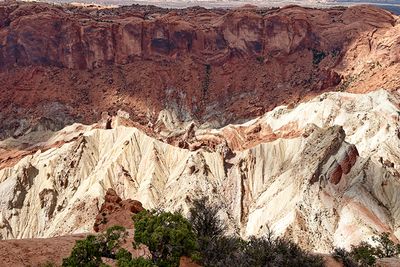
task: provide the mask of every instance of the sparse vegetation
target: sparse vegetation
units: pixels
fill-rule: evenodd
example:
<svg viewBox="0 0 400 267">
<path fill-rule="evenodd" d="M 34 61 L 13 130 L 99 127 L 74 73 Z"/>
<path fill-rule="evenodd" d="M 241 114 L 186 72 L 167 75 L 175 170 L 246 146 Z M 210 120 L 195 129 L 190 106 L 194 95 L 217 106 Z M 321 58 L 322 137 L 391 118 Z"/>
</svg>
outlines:
<svg viewBox="0 0 400 267">
<path fill-rule="evenodd" d="M 313 57 L 313 64 L 315 65 L 319 65 L 322 60 L 326 57 L 326 53 L 324 51 L 320 51 L 316 49 L 312 49 Z"/>
<path fill-rule="evenodd" d="M 220 211 L 220 206 L 216 205 L 209 205 L 207 196 L 202 198 L 193 201 L 193 202 L 189 212 L 190 213 L 189 220 L 196 234 L 199 239 L 205 238 L 214 239 L 220 237 L 225 232 L 226 228 L 223 222 L 219 219 L 218 214 L 219 209 Z"/>
<path fill-rule="evenodd" d="M 358 265 L 359 266 L 372 266 L 374 265 L 376 261 L 375 250 L 369 243 L 365 242 L 361 242 L 360 244 L 356 246 L 352 246 L 350 254 L 351 256 Z"/>
<path fill-rule="evenodd" d="M 151 211 L 153 212 L 143 211 L 135 215 L 134 214 L 135 234 L 134 236 L 136 245 L 143 244 L 148 247 L 152 256 L 153 263 L 159 266 L 179 266 L 179 261 L 181 256 L 186 256 L 194 258 L 198 257 L 197 247 L 198 249 L 197 239 L 191 225 L 188 220 L 178 213 Z"/>
<path fill-rule="evenodd" d="M 352 246 L 350 251 L 347 251 L 341 248 L 337 248 L 333 251 L 332 256 L 337 260 L 343 263 L 344 267 L 354 267 L 375 266 L 376 260 L 379 258 L 384 258 L 397 257 L 400 253 L 400 245 L 393 242 L 389 237 L 389 233 L 384 232 L 379 235 L 372 238 L 376 243 L 378 245 L 374 246 L 366 242 L 362 242 L 358 245 Z"/>
<path fill-rule="evenodd" d="M 370 64 L 370 70 L 372 70 L 376 68 L 381 68 L 382 67 L 379 61 L 375 61 L 371 63 Z"/>
<path fill-rule="evenodd" d="M 117 267 L 152 267 L 157 265 L 154 265 L 151 259 L 147 259 L 142 257 L 134 258 L 132 257 L 131 253 L 124 249 L 121 249 L 117 254 L 116 256 L 117 260 Z"/>
<path fill-rule="evenodd" d="M 224 236 L 226 228 L 218 216 L 219 206 L 214 205 L 214 206 L 209 205 L 207 197 L 205 197 L 197 200 L 194 200 L 191 208 L 189 212 L 190 214 L 189 219 L 198 238 L 199 249 L 202 256 L 201 263 L 206 266 L 228 266 L 238 260 L 235 258 L 240 255 L 231 252 L 240 250 L 242 245 L 240 239 L 233 237 L 228 237 Z"/>
<path fill-rule="evenodd" d="M 202 84 L 203 96 L 203 100 L 206 97 L 210 83 L 211 70 L 211 66 L 210 64 L 206 64 L 205 67 L 205 77 Z"/>
<path fill-rule="evenodd" d="M 90 267 L 98 266 L 102 263 L 100 249 L 100 245 L 95 235 L 89 235 L 86 239 L 82 240 L 78 240 L 71 253 L 70 257 L 63 260 L 62 266 L 69 267 L 78 266 L 86 266 Z"/>
<path fill-rule="evenodd" d="M 259 63 L 264 63 L 265 59 L 263 56 L 257 56 L 256 59 Z"/>
<path fill-rule="evenodd" d="M 352 75 L 349 75 L 345 77 L 342 81 L 339 87 L 339 91 L 343 91 L 342 92 L 347 90 L 353 82 L 355 82 L 357 78 L 356 77 Z"/>
<path fill-rule="evenodd" d="M 77 241 L 69 257 L 64 259 L 62 266 L 75 267 L 83 266 L 87 267 L 94 266 L 101 266 L 103 263 L 101 258 L 104 257 L 114 259 L 116 259 L 116 256 L 120 248 L 120 245 L 123 241 L 126 235 L 125 228 L 120 226 L 112 226 L 104 233 L 96 236 L 92 235 L 88 235 L 86 239 Z"/>
<path fill-rule="evenodd" d="M 338 56 L 339 54 L 340 56 L 341 50 L 340 48 L 336 48 L 332 50 L 331 53 L 332 57 L 334 57 L 334 58 Z"/>
<path fill-rule="evenodd" d="M 344 267 L 357 267 L 358 265 L 354 260 L 350 252 L 349 252 L 342 248 L 335 248 L 333 252 L 332 253 L 333 258 L 337 261 L 341 262 L 342 263 Z"/>
<path fill-rule="evenodd" d="M 296 244 L 281 238 L 274 238 L 272 231 L 268 231 L 267 235 L 261 238 L 251 237 L 247 241 L 238 236 L 226 236 L 226 228 L 218 216 L 219 207 L 210 204 L 206 198 L 202 198 L 194 201 L 190 213 L 189 219 L 193 226 L 193 228 L 198 237 L 199 247 L 201 255 L 201 263 L 205 266 L 242 266 L 246 267 L 269 266 L 323 266 L 322 258 L 308 253 L 303 250 Z"/>
<path fill-rule="evenodd" d="M 373 241 L 377 242 L 378 245 L 375 248 L 377 255 L 379 258 L 388 257 L 395 257 L 399 256 L 400 252 L 400 244 L 395 244 L 389 237 L 389 233 L 385 232 L 378 236 L 372 237 Z"/>
<path fill-rule="evenodd" d="M 126 238 L 127 232 L 123 227 L 119 226 L 110 227 L 106 232 L 96 236 L 90 234 L 86 239 L 77 241 L 69 257 L 63 260 L 63 266 L 108 266 L 103 263 L 102 258 L 113 259 L 115 264 L 119 267 L 177 267 L 182 256 L 186 256 L 206 267 L 210 266 L 217 267 L 233 266 L 248 267 L 302 266 L 313 267 L 324 266 L 323 258 L 303 250 L 295 243 L 280 237 L 275 237 L 273 233 L 269 228 L 264 237 L 251 237 L 245 240 L 236 235 L 228 235 L 226 226 L 219 216 L 220 207 L 211 204 L 207 198 L 202 198 L 193 201 L 189 213 L 189 219 L 184 218 L 180 213 L 174 213 L 158 211 L 143 211 L 133 216 L 135 230 L 133 248 L 143 245 L 147 246 L 150 252 L 149 258 L 141 257 L 135 259 L 129 251 L 121 247 Z M 400 245 L 395 243 L 390 237 L 389 233 L 383 233 L 374 237 L 375 247 L 365 241 L 351 247 L 350 251 L 340 248 L 333 249 L 332 256 L 346 267 L 356 267 L 375 266 L 377 259 L 382 258 L 396 257 L 400 255 Z"/>
</svg>

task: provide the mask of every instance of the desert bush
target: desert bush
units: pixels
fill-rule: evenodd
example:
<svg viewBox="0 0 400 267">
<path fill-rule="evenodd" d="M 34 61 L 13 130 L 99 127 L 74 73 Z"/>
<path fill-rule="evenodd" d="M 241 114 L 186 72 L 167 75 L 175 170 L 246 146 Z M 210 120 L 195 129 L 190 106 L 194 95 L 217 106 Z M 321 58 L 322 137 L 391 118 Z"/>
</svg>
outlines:
<svg viewBox="0 0 400 267">
<path fill-rule="evenodd" d="M 257 56 L 256 59 L 259 63 L 264 63 L 265 59 L 263 56 Z"/>
<path fill-rule="evenodd" d="M 179 261 L 181 256 L 188 256 L 193 258 L 197 258 L 197 239 L 191 225 L 188 220 L 178 213 L 162 212 L 154 211 L 150 212 L 146 211 L 142 211 L 134 216 L 135 232 L 135 245 L 142 244 L 146 245 L 149 249 L 152 256 L 153 263 L 159 266 L 179 266 Z"/>
<path fill-rule="evenodd" d="M 376 262 L 377 258 L 384 258 L 397 257 L 400 253 L 400 245 L 395 243 L 389 238 L 390 234 L 385 232 L 371 238 L 376 242 L 377 246 L 373 246 L 366 242 L 361 242 L 360 244 L 352 246 L 350 251 L 346 251 L 345 249 L 337 248 L 333 251 L 332 256 L 337 260 L 343 263 L 344 267 L 363 266 L 374 266 Z"/>
<path fill-rule="evenodd" d="M 89 235 L 86 239 L 77 241 L 69 257 L 63 260 L 62 266 L 75 267 L 85 266 L 90 267 L 94 267 L 98 266 L 102 263 L 100 249 L 101 246 L 97 239 L 95 235 Z"/>
<path fill-rule="evenodd" d="M 75 267 L 83 266 L 88 267 L 102 266 L 103 263 L 101 258 L 104 257 L 114 259 L 116 259 L 116 255 L 120 247 L 121 242 L 122 242 L 126 235 L 125 227 L 117 226 L 113 226 L 104 233 L 97 236 L 91 235 L 87 236 L 86 239 L 76 241 L 76 243 L 69 257 L 64 259 L 63 260 L 62 266 Z"/>
<path fill-rule="evenodd" d="M 344 267 L 361 267 L 374 266 L 376 262 L 376 249 L 366 242 L 361 242 L 360 244 L 352 246 L 350 251 L 340 248 L 335 248 L 333 252 L 332 251 L 332 256 L 338 261 L 342 263 Z"/>
<path fill-rule="evenodd" d="M 98 236 L 97 238 L 101 246 L 100 249 L 101 256 L 107 258 L 116 259 L 116 255 L 119 249 L 121 244 L 124 240 L 127 234 L 127 233 L 124 227 L 120 226 L 114 226 L 107 229 L 106 232 Z"/>
<path fill-rule="evenodd" d="M 370 244 L 366 242 L 362 242 L 356 246 L 352 246 L 350 253 L 351 253 L 352 257 L 356 263 L 360 266 L 372 266 L 375 264 L 376 260 L 376 252 L 375 248 L 370 245 Z"/>
<path fill-rule="evenodd" d="M 269 228 L 265 236 L 260 238 L 252 237 L 247 240 L 245 240 L 238 236 L 226 236 L 226 228 L 218 216 L 219 207 L 211 204 L 206 197 L 194 201 L 189 213 L 189 219 L 198 238 L 199 249 L 201 256 L 201 263 L 205 266 L 215 266 L 213 267 L 226 266 L 260 267 L 269 266 L 323 266 L 322 258 L 308 253 L 294 243 L 281 238 L 275 238 L 272 232 Z"/>
<path fill-rule="evenodd" d="M 257 257 L 260 259 L 256 265 L 248 265 L 251 266 L 293 266 L 301 266 L 316 267 L 320 267 L 324 266 L 322 257 L 309 253 L 301 248 L 295 243 L 289 240 L 281 238 L 276 238 L 272 239 L 271 247 L 264 248 L 260 252 L 259 246 L 262 245 L 267 244 L 263 238 L 259 238 L 255 244 L 250 244 L 249 250 L 257 249 L 258 250 L 255 251 L 259 253 L 253 253 L 253 258 Z M 257 242 L 260 243 L 257 247 Z M 259 261 L 261 260 L 265 262 Z"/>
<path fill-rule="evenodd" d="M 245 266 L 245 259 L 244 254 L 245 242 L 240 237 L 234 236 L 223 236 L 213 239 L 204 238 L 201 243 L 200 250 L 200 261 L 203 266 L 213 266 L 217 267 L 232 266 Z"/>
<path fill-rule="evenodd" d="M 154 265 L 151 259 L 146 259 L 142 257 L 136 258 L 132 258 L 132 257 L 131 253 L 124 249 L 120 249 L 117 254 L 116 256 L 117 260 L 117 267 L 152 267 L 157 265 Z"/>
<path fill-rule="evenodd" d="M 189 220 L 198 239 L 199 249 L 201 257 L 201 263 L 206 266 L 228 266 L 232 264 L 237 264 L 242 259 L 241 254 L 243 253 L 244 243 L 242 239 L 234 236 L 226 236 L 225 234 L 226 228 L 222 221 L 219 219 L 218 214 L 220 207 L 216 205 L 211 205 L 207 197 L 205 197 L 194 200 L 189 211 Z"/>
<path fill-rule="evenodd" d="M 344 267 L 356 267 L 360 266 L 353 260 L 351 253 L 346 250 L 342 248 L 335 248 L 333 252 L 332 253 L 333 258 L 338 261 L 342 263 Z"/>
<path fill-rule="evenodd" d="M 210 205 L 207 197 L 202 197 L 204 198 L 197 199 L 193 201 L 192 206 L 189 211 L 189 222 L 191 223 L 192 227 L 198 238 L 202 238 L 213 239 L 219 237 L 225 233 L 226 228 L 223 222 L 219 219 L 218 214 L 219 209 L 220 211 L 220 206 L 214 205 Z"/>
<path fill-rule="evenodd" d="M 324 266 L 322 258 L 305 251 L 293 242 L 283 238 L 275 237 L 270 228 L 263 237 L 251 237 L 246 240 L 237 235 L 228 235 L 226 227 L 218 215 L 220 207 L 210 203 L 206 197 L 194 201 L 189 211 L 189 219 L 185 219 L 182 214 L 158 211 L 143 211 L 133 216 L 135 228 L 133 247 L 143 244 L 147 246 L 151 254 L 152 258 L 133 258 L 131 253 L 121 247 L 121 243 L 125 238 L 126 232 L 123 227 L 111 227 L 103 234 L 96 236 L 90 235 L 86 239 L 77 241 L 69 258 L 64 259 L 63 266 L 102 266 L 102 257 L 116 259 L 118 267 L 178 266 L 181 256 L 188 256 L 205 266 L 222 267 L 228 266 L 245 267 L 305 266 L 314 267 Z M 333 256 L 341 261 L 346 267 L 361 266 L 369 266 L 374 263 L 377 255 L 393 255 L 396 246 L 390 240 L 387 235 L 382 235 L 377 241 L 379 245 L 377 249 L 365 243 L 353 247 L 350 252 L 339 249 L 334 250 Z"/>
<path fill-rule="evenodd" d="M 313 63 L 314 65 L 318 65 L 326 56 L 326 53 L 324 51 L 320 51 L 316 49 L 312 49 L 313 57 Z"/>
<path fill-rule="evenodd" d="M 374 236 L 372 239 L 379 244 L 376 246 L 375 251 L 376 256 L 380 258 L 387 257 L 395 257 L 399 255 L 400 253 L 400 246 L 399 244 L 395 244 L 389 237 L 389 233 L 386 232 L 382 233 L 378 236 Z"/>
</svg>

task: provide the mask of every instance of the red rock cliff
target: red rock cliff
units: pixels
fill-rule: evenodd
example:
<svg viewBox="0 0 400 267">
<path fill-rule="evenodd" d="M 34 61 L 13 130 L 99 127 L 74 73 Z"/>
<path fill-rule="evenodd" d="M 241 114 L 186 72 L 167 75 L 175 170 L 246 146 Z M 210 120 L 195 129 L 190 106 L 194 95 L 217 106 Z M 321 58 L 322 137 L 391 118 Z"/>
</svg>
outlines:
<svg viewBox="0 0 400 267">
<path fill-rule="evenodd" d="M 170 10 L 153 7 L 134 6 L 111 9 L 80 8 L 72 6 L 56 6 L 47 4 L 15 3 L 0 5 L 0 107 L 2 117 L 7 118 L 0 123 L 4 131 L 2 137 L 24 131 L 31 127 L 37 127 L 37 117 L 45 120 L 46 127 L 57 128 L 74 121 L 89 123 L 99 119 L 102 111 L 115 111 L 122 108 L 130 112 L 134 120 L 144 125 L 155 120 L 159 111 L 166 108 L 177 110 L 181 119 L 196 119 L 203 122 L 215 120 L 221 125 L 262 114 L 277 105 L 295 103 L 304 98 L 328 90 L 344 90 L 359 81 L 367 82 L 372 77 L 370 72 L 384 73 L 397 67 L 399 47 L 397 18 L 386 11 L 366 6 L 320 10 L 294 6 L 278 9 L 243 8 L 234 10 L 191 8 L 180 10 Z M 373 85 L 385 84 L 391 90 L 397 85 L 392 76 L 388 76 Z M 374 68 L 364 68 L 359 62 L 375 62 Z M 366 70 L 361 74 L 353 75 L 356 66 Z M 21 117 L 28 120 L 21 123 Z"/>
</svg>

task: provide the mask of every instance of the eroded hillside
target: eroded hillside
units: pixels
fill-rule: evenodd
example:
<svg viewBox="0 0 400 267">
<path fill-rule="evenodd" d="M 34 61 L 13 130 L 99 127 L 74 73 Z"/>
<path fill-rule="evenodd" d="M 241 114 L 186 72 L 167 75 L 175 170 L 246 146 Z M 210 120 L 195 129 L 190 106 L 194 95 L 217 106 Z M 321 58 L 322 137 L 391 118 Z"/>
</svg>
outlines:
<svg viewBox="0 0 400 267">
<path fill-rule="evenodd" d="M 190 148 L 180 148 L 152 138 L 136 128 L 125 126 L 130 119 L 118 117 L 111 118 L 111 128 L 106 130 L 107 120 L 90 126 L 75 124 L 57 132 L 35 132 L 16 139 L 6 139 L 0 143 L 3 148 L 0 175 L 1 222 L 0 233 L 2 238 L 46 237 L 91 230 L 107 189 L 112 187 L 121 197 L 136 199 L 142 202 L 144 207 L 186 211 L 192 199 L 205 195 L 224 206 L 221 215 L 232 230 L 245 236 L 264 234 L 268 225 L 278 233 L 293 239 L 304 247 L 317 251 L 328 252 L 334 246 L 347 246 L 367 239 L 376 232 L 390 231 L 395 239 L 399 228 L 399 184 L 400 145 L 397 112 L 400 102 L 399 94 L 381 90 L 365 94 L 325 93 L 293 109 L 283 106 L 277 108 L 261 117 L 242 125 L 230 125 L 220 129 L 192 129 L 186 140 Z M 199 143 L 206 144 L 212 143 L 220 139 L 218 145 L 192 146 Z"/>
</svg>

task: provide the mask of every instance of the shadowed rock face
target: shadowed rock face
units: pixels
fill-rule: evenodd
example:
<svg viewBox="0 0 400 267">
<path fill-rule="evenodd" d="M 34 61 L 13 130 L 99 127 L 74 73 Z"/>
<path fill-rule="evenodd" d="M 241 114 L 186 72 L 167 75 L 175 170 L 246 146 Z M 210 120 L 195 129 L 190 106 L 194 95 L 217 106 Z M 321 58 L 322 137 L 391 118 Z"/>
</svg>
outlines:
<svg viewBox="0 0 400 267">
<path fill-rule="evenodd" d="M 364 32 L 378 28 L 389 28 L 395 25 L 395 18 L 387 12 L 370 7 L 340 8 L 321 10 L 298 7 L 291 7 L 275 10 L 252 9 L 226 10 L 207 10 L 200 8 L 193 8 L 181 10 L 167 10 L 134 6 L 107 10 L 94 10 L 68 7 L 63 8 L 44 4 L 16 4 L 1 6 L 0 21 L 2 25 L 1 44 L 2 67 L 17 65 L 50 65 L 78 69 L 92 69 L 96 67 L 113 64 L 126 64 L 138 58 L 177 60 L 188 57 L 205 64 L 223 64 L 234 58 L 248 58 L 260 56 L 259 61 L 268 61 L 273 58 L 280 59 L 295 54 L 307 57 L 312 56 L 312 63 L 319 64 L 327 57 L 340 57 L 351 42 L 355 41 Z"/>
<path fill-rule="evenodd" d="M 30 129 L 45 128 L 55 130 L 76 121 L 90 123 L 98 120 L 102 111 L 116 112 L 120 108 L 128 111 L 135 122 L 143 126 L 154 124 L 162 110 L 173 110 L 179 120 L 195 120 L 220 126 L 258 116 L 280 104 L 293 104 L 323 91 L 352 89 L 361 83 L 365 91 L 383 86 L 387 89 L 397 89 L 396 75 L 389 75 L 398 69 L 399 55 L 399 29 L 397 18 L 386 11 L 366 6 L 320 10 L 293 6 L 280 9 L 245 8 L 232 10 L 192 8 L 176 10 L 136 6 L 108 9 L 81 8 L 70 6 L 56 6 L 45 4 L 15 3 L 0 5 L 0 98 L 1 138 L 11 135 L 19 136 Z"/>
</svg>

